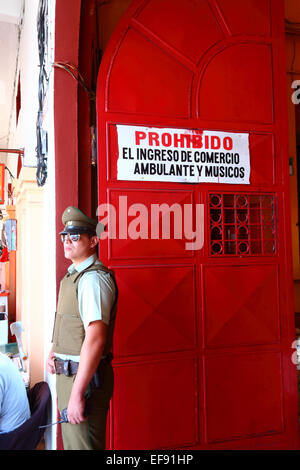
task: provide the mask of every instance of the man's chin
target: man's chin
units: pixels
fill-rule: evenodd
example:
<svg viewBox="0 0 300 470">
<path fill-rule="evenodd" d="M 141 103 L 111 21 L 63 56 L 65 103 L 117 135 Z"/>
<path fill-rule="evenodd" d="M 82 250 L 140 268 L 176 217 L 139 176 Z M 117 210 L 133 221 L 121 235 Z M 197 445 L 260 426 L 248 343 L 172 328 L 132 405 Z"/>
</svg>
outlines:
<svg viewBox="0 0 300 470">
<path fill-rule="evenodd" d="M 66 259 L 71 259 L 71 252 L 67 251 L 64 251 L 64 255 Z"/>
</svg>

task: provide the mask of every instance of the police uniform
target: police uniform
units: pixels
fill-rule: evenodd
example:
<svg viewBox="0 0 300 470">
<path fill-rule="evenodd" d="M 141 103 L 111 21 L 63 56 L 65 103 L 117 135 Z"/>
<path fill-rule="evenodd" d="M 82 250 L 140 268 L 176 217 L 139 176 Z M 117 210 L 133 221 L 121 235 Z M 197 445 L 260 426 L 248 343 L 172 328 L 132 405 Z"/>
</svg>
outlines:
<svg viewBox="0 0 300 470">
<path fill-rule="evenodd" d="M 71 265 L 61 282 L 53 336 L 53 350 L 55 357 L 56 383 L 59 411 L 67 408 L 79 362 L 81 349 L 85 336 L 85 330 L 91 321 L 102 320 L 107 326 L 106 340 L 102 357 L 97 370 L 85 393 L 88 420 L 78 424 L 62 423 L 62 430 L 64 450 L 100 450 L 105 448 L 106 421 L 109 404 L 113 391 L 113 371 L 110 363 L 111 359 L 112 341 L 116 310 L 117 288 L 113 273 L 104 266 L 94 254 L 78 265 Z M 86 234 L 95 235 L 97 222 L 84 214 L 78 209 L 71 206 L 64 211 L 62 218 L 65 228 L 60 234 Z"/>
</svg>

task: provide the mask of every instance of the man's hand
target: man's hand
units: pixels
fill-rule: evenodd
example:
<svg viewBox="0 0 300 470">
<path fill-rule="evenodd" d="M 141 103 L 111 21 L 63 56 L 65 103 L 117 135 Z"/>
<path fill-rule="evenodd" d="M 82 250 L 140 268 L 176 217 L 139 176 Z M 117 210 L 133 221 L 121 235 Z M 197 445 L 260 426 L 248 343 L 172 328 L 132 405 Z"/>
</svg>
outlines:
<svg viewBox="0 0 300 470">
<path fill-rule="evenodd" d="M 83 396 L 81 395 L 71 394 L 70 400 L 69 401 L 67 410 L 68 418 L 68 422 L 72 424 L 78 424 L 87 420 L 88 419 L 85 415 L 84 417 L 85 405 L 85 400 Z"/>
<path fill-rule="evenodd" d="M 54 374 L 55 373 L 54 360 L 54 354 L 51 348 L 51 352 L 50 350 L 46 363 L 46 369 L 50 374 Z"/>
</svg>

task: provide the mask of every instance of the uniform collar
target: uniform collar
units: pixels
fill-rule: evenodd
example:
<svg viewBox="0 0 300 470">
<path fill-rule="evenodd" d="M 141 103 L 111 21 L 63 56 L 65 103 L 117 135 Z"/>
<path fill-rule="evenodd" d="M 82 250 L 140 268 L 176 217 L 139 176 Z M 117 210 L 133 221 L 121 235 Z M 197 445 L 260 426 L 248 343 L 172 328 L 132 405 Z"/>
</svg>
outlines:
<svg viewBox="0 0 300 470">
<path fill-rule="evenodd" d="M 73 274 L 77 271 L 79 273 L 91 266 L 97 259 L 97 255 L 95 254 L 93 254 L 78 265 L 76 266 L 73 264 L 69 266 L 68 270 L 69 274 Z"/>
</svg>

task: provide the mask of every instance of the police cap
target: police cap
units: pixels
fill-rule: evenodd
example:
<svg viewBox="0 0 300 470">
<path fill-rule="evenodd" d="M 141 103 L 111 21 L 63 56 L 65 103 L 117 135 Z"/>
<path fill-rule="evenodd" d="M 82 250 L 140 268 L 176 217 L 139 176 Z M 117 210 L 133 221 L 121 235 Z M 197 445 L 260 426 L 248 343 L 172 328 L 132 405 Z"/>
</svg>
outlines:
<svg viewBox="0 0 300 470">
<path fill-rule="evenodd" d="M 73 206 L 68 206 L 65 210 L 62 215 L 62 221 L 64 225 L 64 230 L 59 234 L 82 234 L 84 233 L 92 235 L 96 235 L 97 221 L 87 216 L 81 211 L 77 208 Z"/>
</svg>

